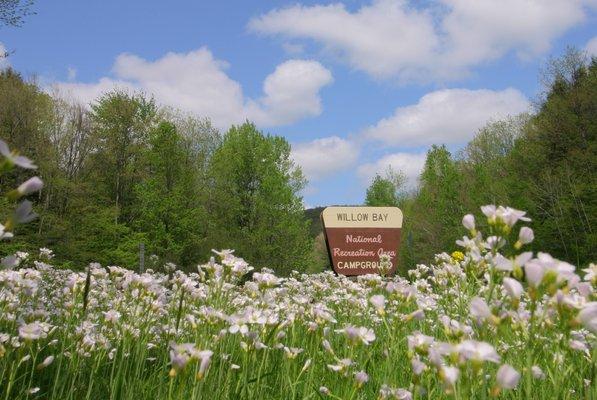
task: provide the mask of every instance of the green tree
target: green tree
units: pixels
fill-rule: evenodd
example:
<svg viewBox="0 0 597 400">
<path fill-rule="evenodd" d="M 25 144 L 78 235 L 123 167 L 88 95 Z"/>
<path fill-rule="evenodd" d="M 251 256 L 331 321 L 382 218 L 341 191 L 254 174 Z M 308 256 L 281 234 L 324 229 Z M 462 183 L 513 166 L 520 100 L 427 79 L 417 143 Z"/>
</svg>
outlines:
<svg viewBox="0 0 597 400">
<path fill-rule="evenodd" d="M 137 216 L 133 224 L 137 230 L 144 232 L 148 240 L 147 250 L 167 261 L 171 261 L 184 266 L 189 266 L 205 255 L 199 253 L 208 251 L 204 242 L 207 230 L 206 221 L 206 213 L 197 190 L 197 170 L 193 156 L 183 138 L 172 123 L 163 121 L 150 133 L 149 146 L 146 152 L 145 159 L 148 177 L 136 185 L 135 190 L 137 201 Z"/>
<path fill-rule="evenodd" d="M 63 256 L 58 260 L 65 262 L 69 268 L 81 269 L 91 262 L 98 262 L 104 265 L 117 265 L 136 270 L 138 263 L 139 242 L 147 242 L 147 238 L 141 233 L 134 231 L 124 224 L 115 222 L 115 218 L 118 211 L 114 206 L 106 207 L 86 203 L 77 206 L 77 213 L 70 214 L 67 228 L 62 233 L 59 241 L 49 246 Z"/>
<path fill-rule="evenodd" d="M 509 172 L 507 168 L 508 158 L 515 144 L 523 135 L 530 118 L 529 114 L 522 114 L 517 116 L 507 118 L 500 121 L 492 121 L 478 131 L 475 137 L 460 151 L 457 160 L 459 170 L 466 185 L 463 189 L 462 198 L 464 210 L 475 213 L 480 216 L 479 206 L 487 204 L 507 204 L 513 206 L 509 178 Z"/>
<path fill-rule="evenodd" d="M 384 176 L 377 174 L 368 188 L 366 194 L 365 205 L 370 206 L 399 206 L 402 196 L 401 191 L 403 190 L 406 181 L 405 176 L 403 173 L 395 171 L 389 166 Z"/>
<path fill-rule="evenodd" d="M 597 255 L 597 162 L 597 58 L 587 62 L 576 50 L 569 50 L 565 56 L 552 62 L 543 81 L 550 85 L 536 115 L 530 121 L 524 135 L 515 143 L 506 166 L 510 176 L 508 181 L 514 205 L 526 210 L 532 215 L 536 247 L 548 249 L 553 255 L 580 265 L 594 261 Z"/>
<path fill-rule="evenodd" d="M 154 99 L 148 99 L 141 94 L 131 94 L 121 90 L 115 90 L 104 95 L 95 103 L 91 105 L 93 127 L 99 143 L 99 150 L 94 154 L 92 170 L 101 189 L 101 193 L 106 193 L 108 204 L 115 206 L 118 211 L 114 221 L 131 221 L 135 210 L 133 188 L 135 183 L 143 178 L 140 160 L 143 150 L 147 145 L 148 133 L 154 124 L 157 111 Z"/>
<path fill-rule="evenodd" d="M 270 267 L 281 273 L 288 272 L 292 269 L 303 269 L 311 249 L 311 242 L 308 232 L 308 222 L 304 217 L 302 200 L 299 194 L 305 184 L 305 180 L 300 169 L 295 165 L 290 157 L 290 145 L 283 137 L 262 134 L 253 124 L 246 123 L 232 128 L 226 133 L 221 146 L 214 153 L 210 166 L 210 176 L 212 180 L 212 193 L 209 205 L 211 219 L 210 232 L 210 242 L 215 246 L 236 249 L 238 255 L 246 258 L 256 265 L 262 267 Z"/>
<path fill-rule="evenodd" d="M 407 202 L 404 213 L 402 264 L 404 268 L 412 267 L 415 263 L 423 261 L 427 262 L 431 260 L 434 254 L 444 251 L 454 247 L 454 242 L 460 233 L 460 223 L 463 213 L 463 206 L 462 178 L 457 164 L 445 146 L 434 146 L 428 152 L 424 168 L 420 177 L 420 187 L 415 199 L 411 202 Z"/>
</svg>

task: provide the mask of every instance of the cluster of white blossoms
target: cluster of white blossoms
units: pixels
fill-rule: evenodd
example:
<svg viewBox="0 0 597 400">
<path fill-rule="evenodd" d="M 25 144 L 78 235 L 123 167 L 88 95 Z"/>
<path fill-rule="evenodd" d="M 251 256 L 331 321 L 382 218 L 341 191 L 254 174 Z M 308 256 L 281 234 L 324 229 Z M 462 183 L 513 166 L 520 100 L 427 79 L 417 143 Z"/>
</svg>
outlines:
<svg viewBox="0 0 597 400">
<path fill-rule="evenodd" d="M 169 263 L 164 274 L 150 270 L 140 274 L 120 267 L 91 264 L 85 273 L 51 267 L 52 251 L 43 248 L 38 255 L 17 253 L 11 269 L 0 270 L 0 373 L 6 380 L 4 398 L 35 395 L 49 398 L 78 397 L 72 390 L 90 390 L 89 374 L 104 374 L 108 389 L 146 379 L 156 390 L 155 397 L 188 398 L 202 393 L 217 398 L 270 398 L 303 397 L 404 399 L 500 396 L 507 398 L 538 398 L 547 392 L 556 397 L 589 398 L 595 394 L 597 315 L 597 267 L 593 264 L 582 270 L 541 252 L 522 251 L 534 238 L 530 227 L 515 228 L 519 221 L 529 221 L 523 212 L 507 207 L 486 206 L 482 209 L 490 235 L 484 236 L 472 215 L 465 216 L 462 223 L 469 233 L 457 242 L 463 251 L 439 254 L 431 265 L 419 265 L 405 277 L 361 276 L 354 280 L 328 272 L 311 275 L 296 273 L 280 278 L 267 268 L 257 272 L 231 250 L 216 251 L 214 257 L 191 273 L 184 273 Z"/>
</svg>

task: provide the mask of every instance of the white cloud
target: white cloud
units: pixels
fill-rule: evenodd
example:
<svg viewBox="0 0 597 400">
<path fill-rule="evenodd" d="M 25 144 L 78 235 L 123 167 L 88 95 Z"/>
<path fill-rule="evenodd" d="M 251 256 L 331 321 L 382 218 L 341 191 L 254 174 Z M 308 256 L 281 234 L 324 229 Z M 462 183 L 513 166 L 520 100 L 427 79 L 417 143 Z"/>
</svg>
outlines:
<svg viewBox="0 0 597 400">
<path fill-rule="evenodd" d="M 255 32 L 271 35 L 279 35 L 293 40 L 308 39 L 319 43 L 326 52 L 337 55 L 354 68 L 366 72 L 376 78 L 385 78 L 397 76 L 403 81 L 427 79 L 443 80 L 459 77 L 469 72 L 470 68 L 502 56 L 512 50 L 524 57 L 534 56 L 548 51 L 552 41 L 574 26 L 584 21 L 587 16 L 587 9 L 596 5 L 595 0 L 473 0 L 442 0 L 425 8 L 412 6 L 405 0 L 377 0 L 351 13 L 343 4 L 305 6 L 299 5 L 273 10 L 249 21 L 249 29 Z"/>
<path fill-rule="evenodd" d="M 393 115 L 380 121 L 375 125 L 368 128 L 364 131 L 364 137 L 381 140 L 389 144 L 409 148 L 432 144 L 459 144 L 464 143 L 472 138 L 478 129 L 484 126 L 489 120 L 503 118 L 509 115 L 515 115 L 528 110 L 529 102 L 522 93 L 515 89 L 509 88 L 501 91 L 457 89 L 448 89 L 431 92 L 422 97 L 417 104 L 397 108 Z"/>
<path fill-rule="evenodd" d="M 451 45 L 450 56 L 464 65 L 473 64 L 497 58 L 513 49 L 522 56 L 534 56 L 549 51 L 552 41 L 569 29 L 585 20 L 587 12 L 586 8 L 593 0 L 499 0 L 441 0 L 450 10 L 444 19 L 442 24 Z"/>
<path fill-rule="evenodd" d="M 77 73 L 78 72 L 76 68 L 72 67 L 68 67 L 67 70 L 67 78 L 69 81 L 73 81 L 76 79 Z"/>
<path fill-rule="evenodd" d="M 359 155 L 359 147 L 354 143 L 336 136 L 333 136 L 314 140 L 310 142 L 292 145 L 292 157 L 297 164 L 301 166 L 303 172 L 309 181 L 314 181 L 326 176 L 328 176 L 354 165 Z"/>
<path fill-rule="evenodd" d="M 239 83 L 231 79 L 224 71 L 229 66 L 225 62 L 215 59 L 209 50 L 204 47 L 188 53 L 169 53 L 154 61 L 149 61 L 132 54 L 122 54 L 117 57 L 112 70 L 115 78 L 105 77 L 94 83 L 58 82 L 53 85 L 61 92 L 66 92 L 85 102 L 90 102 L 106 91 L 118 87 L 130 90 L 140 90 L 155 96 L 156 100 L 162 104 L 182 109 L 203 116 L 209 117 L 220 128 L 249 119 L 261 126 L 271 126 L 291 123 L 303 118 L 315 116 L 321 114 L 321 103 L 319 92 L 322 87 L 332 82 L 331 72 L 315 61 L 303 60 L 290 60 L 280 65 L 264 81 L 264 96 L 258 99 L 246 99 Z"/>
<path fill-rule="evenodd" d="M 319 90 L 333 81 L 332 74 L 318 62 L 301 60 L 289 60 L 276 67 L 275 71 L 266 78 L 263 86 L 264 96 L 256 101 L 249 101 L 247 108 L 248 115 L 261 124 L 270 126 L 287 124 L 307 116 L 316 116 L 322 112 L 321 100 L 319 96 Z"/>
<path fill-rule="evenodd" d="M 364 185 L 368 186 L 377 173 L 383 176 L 389 167 L 396 171 L 400 171 L 405 174 L 407 180 L 406 183 L 407 189 L 413 189 L 417 185 L 419 176 L 424 166 L 426 158 L 426 153 L 406 153 L 402 152 L 387 155 L 375 162 L 364 164 L 358 167 L 357 172 Z"/>
<path fill-rule="evenodd" d="M 350 13 L 342 4 L 320 5 L 309 7 L 300 5 L 278 10 L 274 10 L 250 21 L 249 28 L 254 31 L 267 34 L 280 34 L 292 38 L 312 39 L 322 44 L 325 50 L 338 55 L 355 68 L 369 72 L 373 75 L 382 77 L 401 72 L 406 72 L 420 65 L 422 60 L 430 61 L 434 51 L 434 47 L 438 45 L 430 13 L 407 9 L 401 2 L 379 1 L 370 6 L 364 6 L 355 13 Z"/>
<path fill-rule="evenodd" d="M 128 82 L 121 80 L 117 80 L 110 78 L 104 77 L 95 83 L 62 82 L 54 82 L 51 86 L 51 91 L 57 93 L 61 96 L 67 97 L 71 97 L 87 104 L 92 102 L 97 99 L 103 94 L 115 88 L 119 88 L 133 91 L 138 89 L 136 86 Z"/>
<path fill-rule="evenodd" d="M 589 56 L 597 57 L 597 36 L 595 37 L 594 37 L 586 44 L 585 49 Z"/>
<path fill-rule="evenodd" d="M 7 68 L 10 66 L 7 55 L 7 51 L 3 43 L 1 41 L 0 43 L 0 70 Z"/>
</svg>

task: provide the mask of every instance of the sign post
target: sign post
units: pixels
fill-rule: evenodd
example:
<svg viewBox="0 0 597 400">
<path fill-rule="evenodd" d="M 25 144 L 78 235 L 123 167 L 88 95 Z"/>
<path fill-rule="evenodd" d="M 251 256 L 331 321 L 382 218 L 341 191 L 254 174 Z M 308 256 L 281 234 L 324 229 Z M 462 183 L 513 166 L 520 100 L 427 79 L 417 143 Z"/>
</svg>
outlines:
<svg viewBox="0 0 597 400">
<path fill-rule="evenodd" d="M 396 207 L 327 207 L 321 214 L 328 250 L 333 269 L 337 274 L 348 275 L 358 275 L 380 273 L 387 275 L 393 274 L 396 270 L 403 217 L 401 210 Z"/>
<path fill-rule="evenodd" d="M 143 273 L 145 270 L 145 248 L 144 243 L 140 243 L 139 246 L 139 269 L 140 273 Z"/>
</svg>

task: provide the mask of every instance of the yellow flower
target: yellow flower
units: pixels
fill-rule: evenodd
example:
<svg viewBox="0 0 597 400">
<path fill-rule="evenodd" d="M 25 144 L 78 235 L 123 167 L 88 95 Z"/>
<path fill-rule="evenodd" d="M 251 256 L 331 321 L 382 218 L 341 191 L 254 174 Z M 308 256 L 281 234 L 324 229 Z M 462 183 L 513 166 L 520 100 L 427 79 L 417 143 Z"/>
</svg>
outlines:
<svg viewBox="0 0 597 400">
<path fill-rule="evenodd" d="M 460 251 L 454 251 L 451 255 L 452 259 L 455 261 L 459 262 L 464 260 L 464 254 Z"/>
</svg>

